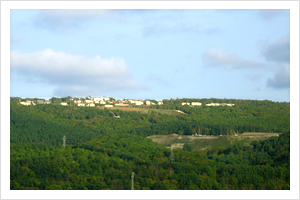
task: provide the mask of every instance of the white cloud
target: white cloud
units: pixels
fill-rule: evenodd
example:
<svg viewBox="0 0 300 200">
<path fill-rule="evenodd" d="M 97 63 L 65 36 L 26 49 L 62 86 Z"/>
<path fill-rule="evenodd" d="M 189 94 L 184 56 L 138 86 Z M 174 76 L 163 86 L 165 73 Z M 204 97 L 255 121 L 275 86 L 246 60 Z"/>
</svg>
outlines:
<svg viewBox="0 0 300 200">
<path fill-rule="evenodd" d="M 277 71 L 272 79 L 268 79 L 267 84 L 268 87 L 271 87 L 277 89 L 281 89 L 290 88 L 290 65 L 288 65 L 283 68 L 282 68 Z"/>
<path fill-rule="evenodd" d="M 245 60 L 241 58 L 235 54 L 232 54 L 227 51 L 218 49 L 211 48 L 206 52 L 202 56 L 204 63 L 210 66 L 221 66 L 237 68 L 243 69 L 244 68 L 258 68 L 265 67 L 265 65 L 259 62 L 254 61 L 250 60 Z"/>
<path fill-rule="evenodd" d="M 261 45 L 262 47 L 262 54 L 268 62 L 269 61 L 280 62 L 289 63 L 290 61 L 290 36 L 288 35 L 286 35 L 274 43 L 268 43 Z"/>
<path fill-rule="evenodd" d="M 47 49 L 42 51 L 31 53 L 24 53 L 17 51 L 11 51 L 11 81 L 14 81 L 14 77 L 20 77 L 28 82 L 47 82 L 48 84 L 57 86 L 56 95 L 75 95 L 73 96 L 86 95 L 87 92 L 91 95 L 98 93 L 111 91 L 110 92 L 135 90 L 145 89 L 145 87 L 137 83 L 133 78 L 126 65 L 124 59 L 120 58 L 102 58 L 98 56 L 91 57 L 82 55 L 74 55 L 63 52 L 56 52 L 50 49 Z"/>
</svg>

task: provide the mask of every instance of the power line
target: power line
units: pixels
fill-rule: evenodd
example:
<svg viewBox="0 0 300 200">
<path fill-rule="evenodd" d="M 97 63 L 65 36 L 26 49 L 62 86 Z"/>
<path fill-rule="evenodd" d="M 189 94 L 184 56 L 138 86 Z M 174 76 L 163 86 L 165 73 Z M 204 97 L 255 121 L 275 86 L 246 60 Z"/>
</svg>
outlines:
<svg viewBox="0 0 300 200">
<path fill-rule="evenodd" d="M 132 172 L 131 179 L 132 177 L 131 190 L 134 190 L 134 172 Z"/>
<path fill-rule="evenodd" d="M 173 149 L 173 144 L 171 144 L 171 153 L 169 161 L 172 162 L 174 162 L 174 158 Z"/>
<path fill-rule="evenodd" d="M 63 145 L 64 149 L 66 145 L 66 139 L 67 139 L 65 135 L 63 137 Z"/>
</svg>

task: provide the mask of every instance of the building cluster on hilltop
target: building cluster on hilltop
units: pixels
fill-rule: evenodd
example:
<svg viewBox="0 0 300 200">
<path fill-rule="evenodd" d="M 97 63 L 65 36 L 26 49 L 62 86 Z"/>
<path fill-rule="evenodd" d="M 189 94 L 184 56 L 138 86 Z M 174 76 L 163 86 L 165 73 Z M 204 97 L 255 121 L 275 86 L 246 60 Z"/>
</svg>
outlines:
<svg viewBox="0 0 300 200">
<path fill-rule="evenodd" d="M 157 104 L 149 100 L 135 100 L 131 99 L 121 100 L 115 101 L 108 97 L 91 97 L 87 99 L 70 98 L 64 101 L 60 100 L 59 105 L 64 106 L 72 105 L 71 104 L 71 102 L 75 104 L 76 106 L 87 107 L 93 107 L 97 104 L 103 105 L 104 107 L 123 106 L 123 107 L 131 105 L 138 105 L 136 106 L 145 105 L 162 105 L 163 103 L 162 101 L 158 101 Z M 35 102 L 31 100 L 27 100 L 24 102 L 20 102 L 21 105 L 29 105 L 44 104 L 49 104 L 52 102 L 41 99 L 34 101 L 37 103 L 33 103 Z M 54 99 L 62 99 L 58 97 Z"/>
<path fill-rule="evenodd" d="M 29 106 L 27 105 L 45 104 L 49 104 L 53 102 L 59 102 L 59 105 L 64 106 L 72 105 L 71 102 L 77 106 L 84 107 L 95 107 L 96 105 L 97 104 L 102 105 L 105 107 L 110 107 L 119 106 L 124 107 L 132 105 L 140 106 L 143 105 L 151 106 L 149 105 L 161 105 L 164 103 L 161 101 L 141 100 L 127 99 L 115 101 L 113 98 L 105 97 L 92 97 L 84 99 L 82 97 L 81 99 L 77 98 L 63 98 L 58 97 L 54 98 L 58 101 L 53 100 L 49 101 L 42 99 L 34 100 L 36 101 L 26 99 L 26 101 L 21 101 L 20 104 Z M 228 103 L 207 103 L 209 104 L 205 104 L 205 106 L 228 106 L 232 107 L 236 104 Z M 181 102 L 181 105 L 198 106 L 202 106 L 202 102 Z"/>
<path fill-rule="evenodd" d="M 52 102 L 45 100 L 37 100 L 35 104 L 34 101 L 30 100 L 26 100 L 25 102 L 20 102 L 21 105 L 29 105 L 44 104 L 49 104 Z"/>
<path fill-rule="evenodd" d="M 208 103 L 210 104 L 205 104 L 205 106 L 231 106 L 231 107 L 235 105 L 236 104 L 224 103 Z M 200 106 L 203 104 L 199 102 L 182 102 L 182 105 L 198 106 Z"/>
</svg>

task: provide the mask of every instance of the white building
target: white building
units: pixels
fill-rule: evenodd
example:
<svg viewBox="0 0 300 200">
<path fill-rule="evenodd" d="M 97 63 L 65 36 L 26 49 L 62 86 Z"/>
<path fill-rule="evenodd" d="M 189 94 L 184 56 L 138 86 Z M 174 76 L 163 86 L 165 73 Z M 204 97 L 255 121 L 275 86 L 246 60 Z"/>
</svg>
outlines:
<svg viewBox="0 0 300 200">
<path fill-rule="evenodd" d="M 100 102 L 98 101 L 103 101 L 103 97 L 94 97 L 96 98 L 92 98 L 95 102 L 97 101 Z"/>
<path fill-rule="evenodd" d="M 25 106 L 31 105 L 31 102 L 20 102 L 21 105 L 27 105 Z"/>
<path fill-rule="evenodd" d="M 125 104 L 122 102 L 118 102 L 120 103 L 115 103 L 115 106 L 129 106 L 129 104 Z"/>
<path fill-rule="evenodd" d="M 95 107 L 95 104 L 93 103 L 87 103 L 86 106 L 89 107 Z"/>
<path fill-rule="evenodd" d="M 182 105 L 190 105 L 190 103 L 188 102 L 182 102 Z"/>
<path fill-rule="evenodd" d="M 65 106 L 69 105 L 65 102 L 60 102 L 60 105 Z"/>
<path fill-rule="evenodd" d="M 87 103 L 93 103 L 95 101 L 87 99 L 84 101 Z"/>
<path fill-rule="evenodd" d="M 113 105 L 106 105 L 103 107 L 113 107 Z"/>
<path fill-rule="evenodd" d="M 101 102 L 102 101 L 109 101 L 109 97 L 96 97 L 92 98 L 93 101 L 97 101 Z"/>
<path fill-rule="evenodd" d="M 133 104 L 138 105 L 143 105 L 143 101 L 137 101 Z"/>
<path fill-rule="evenodd" d="M 220 106 L 223 105 L 232 106 L 235 104 L 229 104 L 215 103 L 209 103 L 211 104 L 206 104 L 206 106 Z"/>
<path fill-rule="evenodd" d="M 126 100 L 132 104 L 138 105 L 142 105 L 145 103 L 141 100 L 136 100 L 128 99 L 129 100 Z"/>
<path fill-rule="evenodd" d="M 85 103 L 83 103 L 79 102 L 81 103 L 76 103 L 77 106 L 81 106 L 84 107 L 85 105 Z"/>
<path fill-rule="evenodd" d="M 163 105 L 163 102 L 162 101 L 158 101 L 158 105 Z"/>
<path fill-rule="evenodd" d="M 192 102 L 191 105 L 194 106 L 201 106 L 203 104 L 199 102 Z"/>
</svg>

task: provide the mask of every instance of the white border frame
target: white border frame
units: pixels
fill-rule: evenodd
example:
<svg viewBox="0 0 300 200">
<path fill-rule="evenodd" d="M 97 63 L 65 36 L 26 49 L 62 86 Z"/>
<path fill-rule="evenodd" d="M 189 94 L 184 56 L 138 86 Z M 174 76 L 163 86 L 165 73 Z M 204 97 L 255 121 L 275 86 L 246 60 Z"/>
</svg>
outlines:
<svg viewBox="0 0 300 200">
<path fill-rule="evenodd" d="M 1 164 L 1 198 L 10 199 L 41 199 L 48 198 L 55 199 L 59 198 L 82 199 L 97 199 L 101 198 L 108 199 L 142 199 L 149 198 L 153 199 L 157 198 L 162 199 L 216 199 L 220 198 L 225 199 L 253 199 L 257 198 L 262 199 L 266 198 L 271 199 L 299 199 L 299 98 L 299 1 L 212 1 L 208 2 L 202 1 L 112 1 L 44 1 L 46 2 L 38 1 L 2 1 L 1 4 Z M 10 119 L 9 115 L 10 93 L 10 9 L 86 9 L 95 8 L 108 9 L 138 9 L 142 8 L 151 9 L 290 9 L 290 32 L 291 60 L 290 64 L 291 74 L 290 82 L 291 122 L 291 186 L 289 191 L 252 191 L 202 191 L 195 191 L 96 191 L 10 191 L 9 187 L 9 165 L 10 161 L 9 150 L 9 129 Z"/>
</svg>

